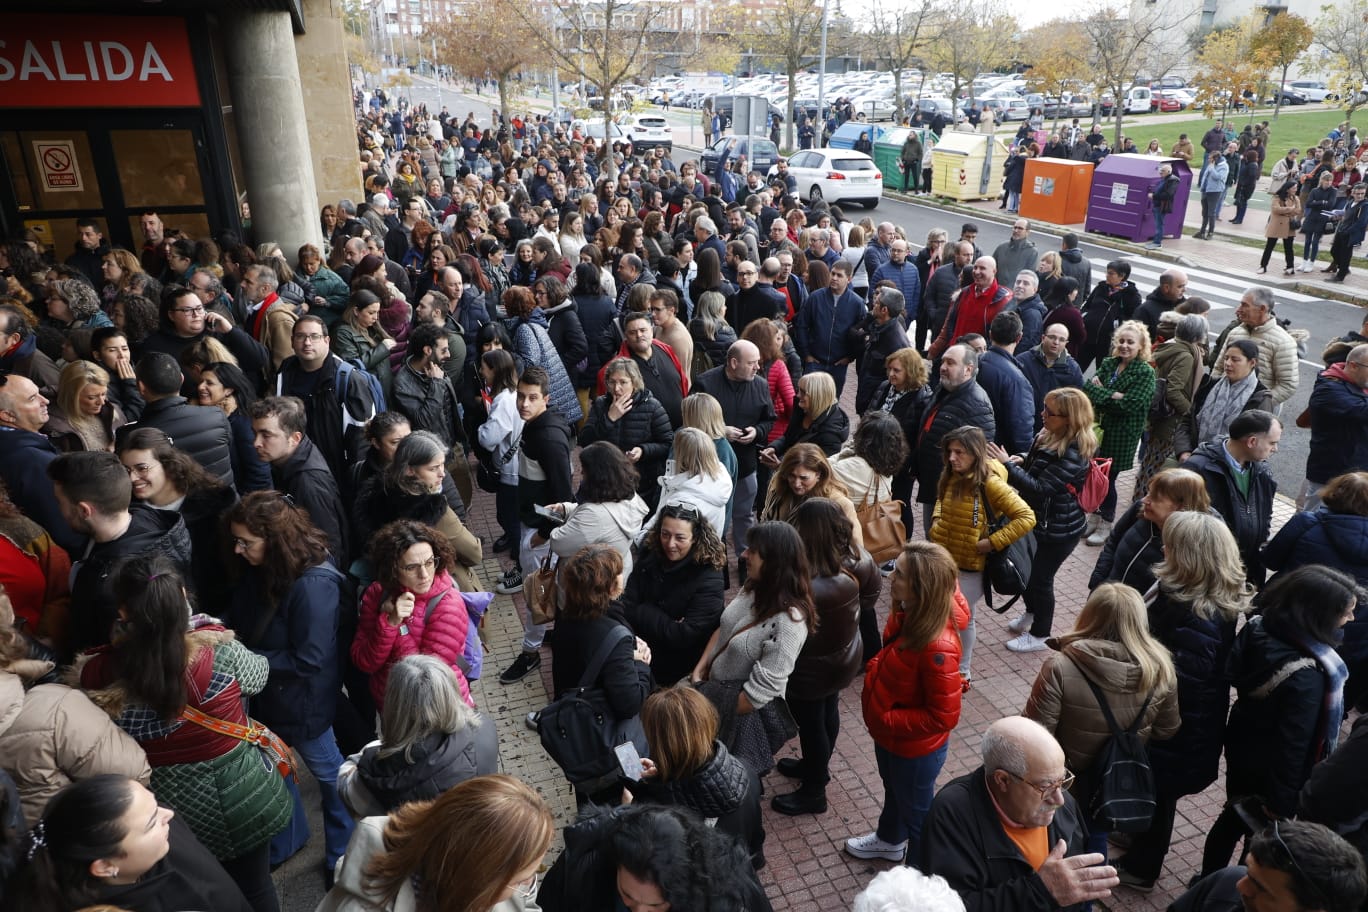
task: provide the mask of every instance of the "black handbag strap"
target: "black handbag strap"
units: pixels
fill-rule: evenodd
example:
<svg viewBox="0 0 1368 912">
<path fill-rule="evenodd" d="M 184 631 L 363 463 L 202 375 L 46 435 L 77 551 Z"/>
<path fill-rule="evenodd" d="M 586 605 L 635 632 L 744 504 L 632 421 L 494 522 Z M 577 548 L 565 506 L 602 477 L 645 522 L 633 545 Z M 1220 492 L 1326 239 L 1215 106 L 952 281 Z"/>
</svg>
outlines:
<svg viewBox="0 0 1368 912">
<path fill-rule="evenodd" d="M 621 640 L 634 637 L 633 633 L 626 627 L 618 625 L 613 634 L 605 636 L 590 661 L 577 686 L 578 689 L 588 688 L 596 681 L 609 655 Z"/>
<path fill-rule="evenodd" d="M 1111 732 L 1114 737 L 1124 732 L 1131 734 L 1135 733 L 1139 728 L 1149 704 L 1154 696 L 1153 688 L 1145 699 L 1131 724 L 1123 729 L 1117 722 L 1106 699 L 1105 694 L 1074 662 L 1075 667 L 1079 669 L 1080 675 L 1093 693 L 1100 707 Z"/>
</svg>

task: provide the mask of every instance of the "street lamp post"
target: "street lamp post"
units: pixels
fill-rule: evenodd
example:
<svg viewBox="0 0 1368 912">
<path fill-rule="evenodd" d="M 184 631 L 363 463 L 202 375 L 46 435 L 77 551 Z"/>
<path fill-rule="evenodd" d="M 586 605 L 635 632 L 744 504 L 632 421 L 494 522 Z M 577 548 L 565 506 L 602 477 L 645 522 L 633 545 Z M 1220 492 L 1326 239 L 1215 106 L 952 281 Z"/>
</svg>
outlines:
<svg viewBox="0 0 1368 912">
<path fill-rule="evenodd" d="M 824 94 L 824 87 L 825 71 L 827 63 L 828 39 L 828 24 L 829 0 L 823 0 L 822 23 L 821 32 L 817 108 L 817 117 L 819 124 L 823 122 Z M 817 131 L 817 136 L 822 135 L 820 126 Z M 789 118 L 792 119 L 793 112 L 789 112 Z"/>
</svg>

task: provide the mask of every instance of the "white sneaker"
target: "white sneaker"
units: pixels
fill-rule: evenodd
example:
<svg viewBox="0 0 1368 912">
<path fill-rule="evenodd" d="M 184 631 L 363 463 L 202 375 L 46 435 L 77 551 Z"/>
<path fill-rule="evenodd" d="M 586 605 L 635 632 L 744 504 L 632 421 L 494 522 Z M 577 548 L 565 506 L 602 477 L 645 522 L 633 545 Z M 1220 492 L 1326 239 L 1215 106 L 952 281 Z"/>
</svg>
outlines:
<svg viewBox="0 0 1368 912">
<path fill-rule="evenodd" d="M 1091 513 L 1086 517 L 1086 521 L 1084 533 L 1085 536 L 1091 535 L 1097 528 L 1101 521 L 1100 513 Z"/>
<path fill-rule="evenodd" d="M 1089 546 L 1098 547 L 1104 545 L 1109 535 L 1112 526 L 1111 522 L 1101 521 L 1097 526 L 1093 532 L 1085 539 L 1085 543 Z"/>
<path fill-rule="evenodd" d="M 1027 611 L 1007 624 L 1007 629 L 1011 632 L 1017 634 L 1022 634 L 1028 631 L 1033 622 L 1033 615 Z"/>
<path fill-rule="evenodd" d="M 894 862 L 902 862 L 906 853 L 907 842 L 892 844 L 885 842 L 878 837 L 876 833 L 869 833 L 862 836 L 852 837 L 846 840 L 845 847 L 846 852 L 854 857 L 861 859 L 881 859 Z"/>
<path fill-rule="evenodd" d="M 1021 653 L 1042 651 L 1048 648 L 1045 638 L 1036 637 L 1027 632 L 1022 635 L 1006 643 L 1006 647 L 1011 651 Z"/>
<path fill-rule="evenodd" d="M 1313 269 L 1314 265 L 1312 261 L 1308 260 L 1304 262 L 1301 272 L 1306 273 L 1310 273 Z"/>
</svg>

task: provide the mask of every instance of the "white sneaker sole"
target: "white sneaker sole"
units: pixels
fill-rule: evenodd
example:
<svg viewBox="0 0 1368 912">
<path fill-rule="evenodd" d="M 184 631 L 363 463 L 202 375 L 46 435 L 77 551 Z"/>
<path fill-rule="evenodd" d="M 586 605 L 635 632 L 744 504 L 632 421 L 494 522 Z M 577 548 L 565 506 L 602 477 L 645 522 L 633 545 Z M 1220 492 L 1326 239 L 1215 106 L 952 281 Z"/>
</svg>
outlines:
<svg viewBox="0 0 1368 912">
<path fill-rule="evenodd" d="M 876 850 L 856 849 L 847 842 L 845 846 L 846 853 L 856 858 L 864 860 L 884 860 L 892 862 L 900 862 L 904 860 L 906 853 L 906 846 L 895 854 L 892 850 Z"/>
</svg>

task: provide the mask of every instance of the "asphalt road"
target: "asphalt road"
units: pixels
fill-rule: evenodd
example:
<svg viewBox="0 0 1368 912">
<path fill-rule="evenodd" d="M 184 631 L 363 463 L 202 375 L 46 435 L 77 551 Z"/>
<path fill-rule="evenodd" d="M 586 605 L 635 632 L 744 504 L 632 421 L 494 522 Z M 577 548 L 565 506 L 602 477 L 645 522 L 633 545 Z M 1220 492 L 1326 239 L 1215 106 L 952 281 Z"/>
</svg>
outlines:
<svg viewBox="0 0 1368 912">
<path fill-rule="evenodd" d="M 1301 485 L 1309 441 L 1309 432 L 1292 426 L 1296 416 L 1305 408 L 1318 371 L 1324 367 L 1316 358 L 1328 340 L 1360 327 L 1364 311 L 1353 304 L 1278 291 L 1276 310 L 1279 316 L 1290 319 L 1293 327 L 1308 329 L 1307 358 L 1302 360 L 1297 394 L 1282 407 L 1286 427 L 1280 451 L 1269 461 L 1281 492 L 1294 498 Z M 973 220 L 979 227 L 978 246 L 987 253 L 1009 237 L 1009 226 L 941 209 L 932 202 L 908 202 L 885 198 L 872 213 L 852 206 L 846 214 L 857 220 L 868 213 L 876 222 L 888 220 L 903 228 L 915 251 L 919 249 L 930 228 L 945 228 L 952 239 L 958 237 L 961 223 Z M 1189 294 L 1206 298 L 1214 305 L 1209 318 L 1214 338 L 1232 317 L 1244 290 L 1251 286 L 1248 278 L 1231 272 L 1189 268 Z M 1132 279 L 1144 295 L 1156 287 L 1158 277 L 1170 263 L 1119 251 L 1096 236 L 1084 235 L 1081 247 L 1094 264 L 1094 279 L 1101 280 L 1106 261 L 1124 256 L 1132 265 Z M 433 84 L 422 82 L 404 91 L 414 103 L 425 102 L 435 112 L 444 103 L 453 114 L 463 118 L 466 111 L 474 111 L 477 119 L 487 124 L 491 107 L 497 106 L 497 96 L 469 96 L 444 87 L 440 94 Z M 697 111 L 676 109 L 670 113 L 677 147 L 694 148 L 702 144 Z M 1059 248 L 1059 236 L 1033 231 L 1032 238 L 1040 251 Z M 544 110 L 550 103 L 545 95 L 531 105 L 518 107 Z M 673 155 L 676 165 L 686 159 L 682 148 Z"/>
</svg>

